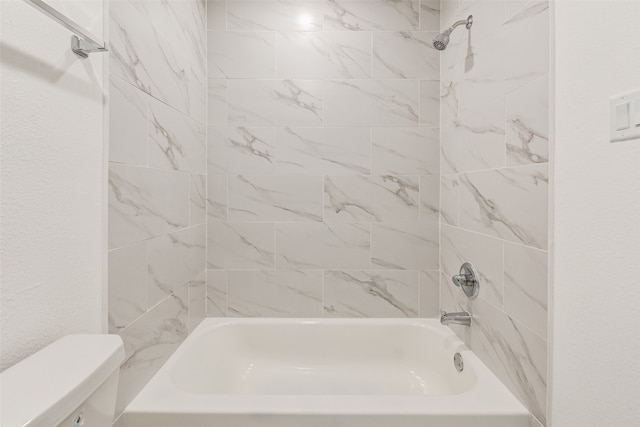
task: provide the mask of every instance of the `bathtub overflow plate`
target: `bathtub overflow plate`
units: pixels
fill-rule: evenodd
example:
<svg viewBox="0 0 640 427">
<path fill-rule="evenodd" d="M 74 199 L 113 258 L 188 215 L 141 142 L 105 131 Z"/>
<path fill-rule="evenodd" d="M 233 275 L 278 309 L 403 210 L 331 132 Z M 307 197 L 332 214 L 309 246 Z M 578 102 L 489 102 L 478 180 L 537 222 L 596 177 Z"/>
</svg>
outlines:
<svg viewBox="0 0 640 427">
<path fill-rule="evenodd" d="M 454 358 L 454 365 L 458 372 L 462 372 L 464 368 L 464 364 L 463 359 L 460 353 L 455 353 Z"/>
</svg>

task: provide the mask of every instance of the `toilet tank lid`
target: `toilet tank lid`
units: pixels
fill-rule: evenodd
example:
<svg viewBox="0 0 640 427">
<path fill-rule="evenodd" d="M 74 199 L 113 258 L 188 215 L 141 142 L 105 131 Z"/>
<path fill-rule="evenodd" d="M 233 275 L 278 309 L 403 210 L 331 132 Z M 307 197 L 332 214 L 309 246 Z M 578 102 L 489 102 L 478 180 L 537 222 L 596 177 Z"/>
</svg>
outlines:
<svg viewBox="0 0 640 427">
<path fill-rule="evenodd" d="M 51 427 L 62 421 L 97 389 L 120 365 L 124 358 L 124 348 L 121 338 L 117 335 L 95 334 L 78 334 L 63 337 L 22 361 L 0 373 L 0 426 L 5 427 L 44 426 Z"/>
</svg>

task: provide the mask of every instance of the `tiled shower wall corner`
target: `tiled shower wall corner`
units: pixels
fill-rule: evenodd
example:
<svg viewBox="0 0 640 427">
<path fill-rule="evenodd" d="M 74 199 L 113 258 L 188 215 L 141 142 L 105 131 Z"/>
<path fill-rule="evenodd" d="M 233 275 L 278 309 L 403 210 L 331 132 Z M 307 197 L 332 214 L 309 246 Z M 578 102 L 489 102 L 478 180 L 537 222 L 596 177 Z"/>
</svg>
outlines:
<svg viewBox="0 0 640 427">
<path fill-rule="evenodd" d="M 446 311 L 469 310 L 473 316 L 472 326 L 453 328 L 544 426 L 546 420 L 548 335 L 547 331 L 549 166 L 549 5 L 547 1 L 475 1 L 443 0 L 441 20 L 443 28 L 473 13 L 474 21 L 471 31 L 457 29 L 452 35 L 450 45 L 441 57 L 441 271 L 441 306 Z M 471 261 L 480 273 L 482 285 L 478 299 L 471 303 L 449 280 L 464 261 Z"/>
<path fill-rule="evenodd" d="M 126 360 L 120 369 L 116 418 L 196 324 L 205 317 L 206 221 L 206 6 L 205 0 L 151 1 L 110 1 L 110 83 L 109 232 L 109 333 L 119 333 L 125 343 Z"/>
<path fill-rule="evenodd" d="M 439 55 L 430 44 L 439 27 L 439 1 L 323 0 L 264 1 L 230 0 L 208 2 L 208 207 L 207 312 L 208 316 L 349 317 L 403 317 L 432 316 L 438 313 L 439 289 L 438 223 L 439 201 Z"/>
</svg>

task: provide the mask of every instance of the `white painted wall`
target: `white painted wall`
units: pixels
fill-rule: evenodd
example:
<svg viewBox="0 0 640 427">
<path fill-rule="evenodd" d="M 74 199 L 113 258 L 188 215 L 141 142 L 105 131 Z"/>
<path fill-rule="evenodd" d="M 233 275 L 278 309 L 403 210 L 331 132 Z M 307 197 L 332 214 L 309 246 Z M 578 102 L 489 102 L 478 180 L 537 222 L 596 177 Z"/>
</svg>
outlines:
<svg viewBox="0 0 640 427">
<path fill-rule="evenodd" d="M 71 33 L 21 0 L 2 0 L 0 4 L 1 25 L 0 92 L 2 141 L 1 152 L 1 241 L 2 255 L 0 291 L 1 370 L 11 365 L 65 334 L 81 332 L 102 332 L 106 324 L 104 270 L 105 239 L 104 226 L 104 118 L 104 56 L 94 55 L 88 60 L 80 60 L 69 50 Z M 103 10 L 102 1 L 92 1 L 92 22 L 102 29 Z"/>
<path fill-rule="evenodd" d="M 554 284 L 552 290 L 551 427 L 578 426 L 587 427 L 640 425 L 640 315 L 638 290 L 640 286 L 640 140 L 610 143 L 608 137 L 610 96 L 640 86 L 640 1 L 561 1 L 556 2 L 556 48 L 555 63 L 556 83 L 555 198 L 555 226 Z"/>
</svg>

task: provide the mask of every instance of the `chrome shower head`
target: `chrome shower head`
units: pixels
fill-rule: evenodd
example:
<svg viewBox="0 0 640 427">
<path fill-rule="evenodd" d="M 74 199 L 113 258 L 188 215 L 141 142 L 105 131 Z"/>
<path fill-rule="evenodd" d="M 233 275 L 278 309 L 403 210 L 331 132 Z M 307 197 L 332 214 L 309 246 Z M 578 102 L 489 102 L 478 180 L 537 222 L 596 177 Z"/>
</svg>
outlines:
<svg viewBox="0 0 640 427">
<path fill-rule="evenodd" d="M 450 35 L 455 28 L 461 25 L 465 25 L 466 29 L 471 29 L 473 22 L 473 16 L 470 14 L 467 20 L 461 20 L 456 22 L 449 28 L 438 35 L 434 38 L 433 43 L 434 48 L 441 51 L 445 50 L 450 40 Z"/>
<path fill-rule="evenodd" d="M 447 46 L 450 41 L 450 35 L 453 30 L 453 28 L 449 28 L 435 37 L 433 41 L 433 45 L 436 49 L 441 51 L 446 49 Z"/>
</svg>

